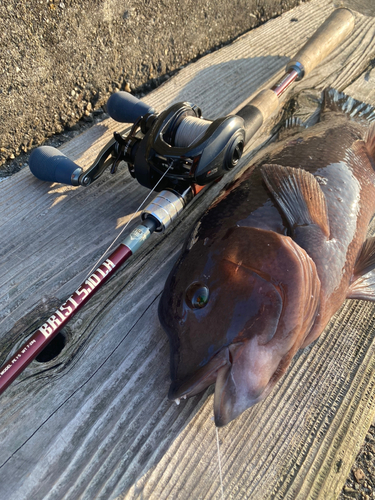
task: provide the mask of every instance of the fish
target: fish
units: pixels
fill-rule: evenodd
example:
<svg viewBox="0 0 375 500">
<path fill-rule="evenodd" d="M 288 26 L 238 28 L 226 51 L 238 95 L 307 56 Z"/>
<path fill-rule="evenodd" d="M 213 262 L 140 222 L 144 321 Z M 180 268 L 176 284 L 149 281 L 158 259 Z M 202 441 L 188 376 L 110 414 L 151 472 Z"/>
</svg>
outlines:
<svg viewBox="0 0 375 500">
<path fill-rule="evenodd" d="M 216 427 L 224 426 L 270 394 L 275 385 L 287 370 L 295 354 L 316 340 L 339 308 L 348 298 L 375 301 L 375 237 L 366 237 L 370 221 L 375 211 L 375 143 L 375 109 L 331 88 L 324 92 L 320 120 L 311 127 L 296 127 L 286 138 L 270 145 L 258 159 L 215 200 L 195 225 L 166 281 L 159 305 L 159 320 L 169 338 L 171 383 L 168 398 L 175 401 L 194 396 L 215 383 L 214 414 Z"/>
</svg>

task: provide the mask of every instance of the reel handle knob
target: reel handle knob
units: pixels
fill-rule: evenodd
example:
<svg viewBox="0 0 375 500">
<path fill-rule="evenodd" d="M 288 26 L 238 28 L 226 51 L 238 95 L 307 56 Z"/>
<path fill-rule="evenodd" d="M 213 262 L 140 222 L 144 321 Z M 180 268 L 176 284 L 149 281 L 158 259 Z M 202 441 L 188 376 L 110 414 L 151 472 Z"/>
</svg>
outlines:
<svg viewBox="0 0 375 500">
<path fill-rule="evenodd" d="M 131 94 L 122 90 L 111 95 L 107 102 L 107 111 L 111 118 L 118 122 L 125 123 L 134 123 L 142 116 L 148 113 L 153 113 L 156 111 L 151 107 Z"/>
<path fill-rule="evenodd" d="M 54 147 L 47 146 L 43 146 L 35 149 L 31 154 L 29 160 L 29 167 L 34 176 L 41 180 L 51 182 L 56 182 L 75 186 L 79 186 L 79 177 L 83 171 L 83 169 Z"/>
</svg>

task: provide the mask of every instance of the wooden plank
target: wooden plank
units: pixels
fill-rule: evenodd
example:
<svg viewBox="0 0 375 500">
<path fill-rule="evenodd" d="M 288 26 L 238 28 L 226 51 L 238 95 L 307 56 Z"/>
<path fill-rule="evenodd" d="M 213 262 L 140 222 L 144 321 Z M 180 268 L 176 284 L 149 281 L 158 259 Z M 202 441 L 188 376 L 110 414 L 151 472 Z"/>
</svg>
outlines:
<svg viewBox="0 0 375 500">
<path fill-rule="evenodd" d="M 46 363 L 33 362 L 16 382 L 1 397 L 0 422 L 1 455 L 0 472 L 0 497 L 9 499 L 178 498 L 221 498 L 215 431 L 212 418 L 212 389 L 175 407 L 166 400 L 169 379 L 167 339 L 158 322 L 157 305 L 166 277 L 192 224 L 222 188 L 226 181 L 214 186 L 182 215 L 177 224 L 162 237 L 154 236 L 139 254 L 77 315 L 66 330 L 67 344 L 59 356 Z M 347 302 L 315 344 L 301 352 L 270 397 L 219 432 L 225 498 L 334 498 L 339 492 L 374 414 L 374 306 L 359 302 Z M 26 170 L 0 183 L 1 272 L 0 295 L 0 317 L 2 362 L 12 346 L 19 347 L 38 323 L 75 290 L 149 191 L 137 185 L 124 170 L 115 177 L 106 175 L 87 189 L 38 182 Z M 199 104 L 210 119 L 231 112 L 260 87 L 268 87 L 282 72 L 286 62 L 334 9 L 332 2 L 312 0 L 240 38 L 234 43 L 190 65 L 144 100 L 160 110 L 174 102 L 186 99 Z M 357 95 L 356 79 L 367 81 L 362 74 L 375 54 L 374 21 L 358 15 L 355 32 L 322 66 L 296 87 L 296 92 L 311 93 L 333 83 Z M 86 168 L 119 125 L 108 119 L 63 147 L 63 152 Z M 245 165 L 268 136 L 266 128 L 247 151 L 241 166 Z"/>
</svg>

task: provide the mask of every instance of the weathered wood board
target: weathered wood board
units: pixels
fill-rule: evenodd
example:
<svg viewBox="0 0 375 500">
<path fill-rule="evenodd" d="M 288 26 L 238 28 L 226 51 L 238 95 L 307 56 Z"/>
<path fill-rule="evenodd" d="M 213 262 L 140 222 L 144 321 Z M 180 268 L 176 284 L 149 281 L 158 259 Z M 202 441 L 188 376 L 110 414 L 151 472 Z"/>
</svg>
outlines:
<svg viewBox="0 0 375 500">
<path fill-rule="evenodd" d="M 221 495 L 215 430 L 212 418 L 212 389 L 177 406 L 166 401 L 169 382 L 169 355 L 166 337 L 158 322 L 157 305 L 166 277 L 192 224 L 227 182 L 222 180 L 196 201 L 165 236 L 154 236 L 140 253 L 99 292 L 66 328 L 66 345 L 58 356 L 45 364 L 34 361 L 0 399 L 0 498 L 10 500 L 35 499 L 220 499 Z M 297 356 L 287 374 L 268 398 L 219 431 L 224 497 L 236 499 L 336 498 L 375 413 L 375 306 L 359 301 L 347 301 L 318 341 Z M 0 342 L 1 362 L 20 346 L 37 325 L 75 290 L 149 192 L 130 178 L 125 168 L 113 178 L 108 173 L 87 189 L 43 183 L 24 170 L 0 183 L 0 306 Z M 286 62 L 334 9 L 331 1 L 313 0 L 247 34 L 230 45 L 193 63 L 144 99 L 160 111 L 173 102 L 187 100 L 199 104 L 208 119 L 228 114 L 262 86 L 269 87 L 282 73 Z M 330 85 L 375 104 L 374 72 L 366 72 L 375 53 L 375 20 L 358 15 L 354 33 L 307 79 L 296 85 L 295 92 L 317 92 Z M 63 147 L 63 152 L 86 168 L 119 125 L 108 119 Z M 265 129 L 247 151 L 241 166 L 250 161 L 255 149 L 269 137 Z"/>
</svg>

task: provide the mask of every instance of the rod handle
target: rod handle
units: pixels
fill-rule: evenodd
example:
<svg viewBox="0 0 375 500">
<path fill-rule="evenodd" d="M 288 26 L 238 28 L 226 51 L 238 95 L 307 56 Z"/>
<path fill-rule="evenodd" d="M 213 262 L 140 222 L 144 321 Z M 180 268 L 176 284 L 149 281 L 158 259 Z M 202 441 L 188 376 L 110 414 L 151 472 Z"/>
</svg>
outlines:
<svg viewBox="0 0 375 500">
<path fill-rule="evenodd" d="M 298 52 L 286 66 L 286 71 L 293 69 L 301 72 L 299 79 L 307 75 L 324 59 L 335 49 L 339 46 L 342 41 L 352 32 L 355 22 L 354 16 L 350 10 L 345 8 L 339 8 L 334 11 L 307 42 Z"/>
<path fill-rule="evenodd" d="M 118 122 L 125 123 L 134 123 L 142 116 L 148 113 L 153 113 L 154 109 L 128 92 L 120 91 L 111 95 L 106 104 L 107 111 L 111 118 Z"/>
<path fill-rule="evenodd" d="M 50 146 L 42 146 L 35 149 L 31 154 L 29 160 L 29 167 L 34 176 L 43 181 L 54 182 L 77 186 L 79 185 L 79 177 L 84 170 L 57 149 Z"/>
<path fill-rule="evenodd" d="M 249 141 L 266 120 L 272 113 L 278 109 L 279 104 L 279 100 L 275 92 L 270 89 L 265 89 L 260 92 L 249 102 L 235 114 L 244 119 L 245 139 L 245 144 Z"/>
</svg>

